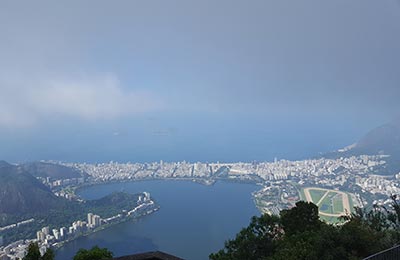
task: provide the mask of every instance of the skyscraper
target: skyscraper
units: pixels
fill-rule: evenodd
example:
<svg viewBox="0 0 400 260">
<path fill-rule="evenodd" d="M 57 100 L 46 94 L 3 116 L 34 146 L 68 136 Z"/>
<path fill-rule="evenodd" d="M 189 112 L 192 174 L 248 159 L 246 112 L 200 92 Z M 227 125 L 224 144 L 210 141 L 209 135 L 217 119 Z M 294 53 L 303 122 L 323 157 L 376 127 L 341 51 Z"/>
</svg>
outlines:
<svg viewBox="0 0 400 260">
<path fill-rule="evenodd" d="M 44 234 L 46 236 L 50 234 L 50 230 L 49 227 L 44 227 L 43 226 L 42 231 Z"/>
<path fill-rule="evenodd" d="M 39 231 L 37 233 L 37 240 L 40 241 L 44 241 L 46 237 L 47 236 L 43 233 L 45 232 Z"/>
<path fill-rule="evenodd" d="M 67 234 L 67 228 L 66 227 L 62 227 L 61 229 L 60 227 L 60 234 L 61 238 L 64 238 Z"/>
<path fill-rule="evenodd" d="M 97 227 L 101 225 L 101 220 L 100 216 L 96 215 L 94 215 L 94 226 Z"/>
<path fill-rule="evenodd" d="M 93 214 L 92 213 L 88 213 L 87 218 L 88 222 L 88 226 L 91 228 L 92 228 L 94 223 L 93 222 Z"/>
</svg>

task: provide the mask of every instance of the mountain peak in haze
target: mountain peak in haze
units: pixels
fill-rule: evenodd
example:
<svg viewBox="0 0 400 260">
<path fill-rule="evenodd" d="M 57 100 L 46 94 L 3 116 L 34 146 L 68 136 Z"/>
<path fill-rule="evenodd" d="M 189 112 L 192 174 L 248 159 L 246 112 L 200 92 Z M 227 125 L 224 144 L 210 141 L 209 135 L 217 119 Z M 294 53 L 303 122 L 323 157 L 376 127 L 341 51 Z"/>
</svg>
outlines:
<svg viewBox="0 0 400 260">
<path fill-rule="evenodd" d="M 40 162 L 32 162 L 23 164 L 17 166 L 22 171 L 27 172 L 35 177 L 40 177 L 44 178 L 49 177 L 53 179 L 64 179 L 79 178 L 85 176 L 85 174 L 80 172 L 75 169 L 61 165 L 52 163 Z"/>
<path fill-rule="evenodd" d="M 397 174 L 400 170 L 400 118 L 398 118 L 388 123 L 373 129 L 365 135 L 357 142 L 351 145 L 339 150 L 335 152 L 326 154 L 325 157 L 343 157 L 363 155 L 388 155 L 389 157 L 385 159 L 387 166 L 382 172 L 384 174 Z"/>
<path fill-rule="evenodd" d="M 0 168 L 7 167 L 11 166 L 12 165 L 7 162 L 3 160 L 0 160 Z"/>
<path fill-rule="evenodd" d="M 356 143 L 344 149 L 339 151 L 352 154 L 384 154 L 389 155 L 392 157 L 400 157 L 400 118 L 391 122 L 378 127 L 370 131 Z"/>
</svg>

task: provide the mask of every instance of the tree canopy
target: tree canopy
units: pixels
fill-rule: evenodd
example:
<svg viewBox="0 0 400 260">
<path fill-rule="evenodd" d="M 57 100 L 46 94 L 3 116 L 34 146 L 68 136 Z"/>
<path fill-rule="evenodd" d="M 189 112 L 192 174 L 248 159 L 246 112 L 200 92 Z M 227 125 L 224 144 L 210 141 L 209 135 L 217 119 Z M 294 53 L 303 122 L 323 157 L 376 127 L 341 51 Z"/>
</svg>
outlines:
<svg viewBox="0 0 400 260">
<path fill-rule="evenodd" d="M 211 260 L 237 260 L 241 259 L 256 260 L 292 260 L 345 259 L 360 259 L 390 247 L 400 242 L 400 207 L 395 195 L 390 209 L 382 207 L 375 207 L 368 211 L 364 209 L 356 209 L 355 213 L 343 217 L 343 223 L 339 225 L 329 224 L 319 219 L 318 208 L 315 204 L 303 201 L 297 202 L 293 208 L 281 211 L 279 216 L 264 214 L 259 217 L 253 217 L 248 227 L 242 229 L 234 239 L 225 242 L 225 247 L 219 251 L 210 255 Z"/>
<path fill-rule="evenodd" d="M 25 260 L 53 260 L 55 259 L 55 255 L 53 250 L 49 248 L 49 250 L 48 248 L 43 256 L 42 256 L 40 252 L 39 247 L 37 243 L 31 243 L 28 248 L 27 255 L 22 259 Z"/>
<path fill-rule="evenodd" d="M 109 259 L 113 257 L 113 253 L 106 248 L 100 248 L 97 246 L 95 246 L 89 250 L 84 249 L 80 249 L 74 257 L 73 260 L 98 260 Z"/>
</svg>

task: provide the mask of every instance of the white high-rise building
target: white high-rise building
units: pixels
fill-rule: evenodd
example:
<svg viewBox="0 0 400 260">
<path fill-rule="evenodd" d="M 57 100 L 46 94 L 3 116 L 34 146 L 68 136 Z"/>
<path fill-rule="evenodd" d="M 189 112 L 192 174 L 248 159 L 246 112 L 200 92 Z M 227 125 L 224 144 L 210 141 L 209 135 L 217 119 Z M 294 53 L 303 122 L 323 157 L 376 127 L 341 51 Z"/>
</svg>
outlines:
<svg viewBox="0 0 400 260">
<path fill-rule="evenodd" d="M 42 231 L 46 236 L 50 234 L 50 230 L 48 226 L 47 227 L 43 227 L 42 230 Z"/>
<path fill-rule="evenodd" d="M 101 225 L 101 220 L 100 216 L 96 215 L 94 215 L 94 226 L 97 227 Z"/>
<path fill-rule="evenodd" d="M 90 228 L 93 227 L 94 223 L 93 222 L 93 214 L 92 213 L 88 213 L 87 217 L 88 221 L 88 225 Z"/>
<path fill-rule="evenodd" d="M 42 242 L 43 241 L 46 239 L 46 235 L 43 233 L 45 232 L 39 231 L 37 233 L 37 240 Z"/>
<path fill-rule="evenodd" d="M 77 222 L 73 222 L 72 225 L 72 226 L 74 230 L 74 231 L 78 231 L 80 228 L 78 223 Z"/>
<path fill-rule="evenodd" d="M 144 196 L 145 196 L 144 201 L 146 202 L 150 200 L 150 193 L 146 192 L 143 192 Z"/>
<path fill-rule="evenodd" d="M 67 228 L 63 227 L 61 228 L 60 229 L 60 235 L 63 239 L 67 234 Z"/>
<path fill-rule="evenodd" d="M 54 230 L 53 233 L 54 231 L 54 236 L 56 240 L 59 240 L 60 238 L 60 234 L 58 230 Z"/>
</svg>

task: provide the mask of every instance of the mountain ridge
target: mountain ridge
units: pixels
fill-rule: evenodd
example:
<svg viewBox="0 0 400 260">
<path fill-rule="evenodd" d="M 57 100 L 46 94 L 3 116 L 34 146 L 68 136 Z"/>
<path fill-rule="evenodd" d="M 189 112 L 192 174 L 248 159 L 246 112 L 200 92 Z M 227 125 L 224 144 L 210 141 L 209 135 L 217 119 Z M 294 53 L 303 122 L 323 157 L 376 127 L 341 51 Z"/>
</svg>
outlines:
<svg viewBox="0 0 400 260">
<path fill-rule="evenodd" d="M 386 164 L 386 168 L 382 169 L 382 174 L 397 174 L 400 170 L 400 118 L 397 118 L 392 121 L 377 127 L 369 131 L 356 142 L 353 144 L 338 150 L 324 154 L 323 157 L 332 158 L 365 155 L 388 155 L 389 157 L 385 158 Z"/>
<path fill-rule="evenodd" d="M 72 168 L 65 166 L 57 164 L 50 163 L 44 162 L 30 162 L 28 163 L 21 164 L 17 166 L 20 171 L 24 171 L 29 173 L 35 177 L 40 177 L 44 178 L 49 177 L 52 179 L 67 179 L 84 177 L 85 175 Z"/>
<path fill-rule="evenodd" d="M 0 214 L 8 214 L 12 215 L 17 214 L 36 213 L 59 207 L 65 205 L 65 200 L 58 197 L 53 194 L 50 189 L 33 176 L 27 172 L 20 170 L 17 166 L 6 163 L 4 161 L 0 163 L 0 181 L 1 185 L 0 200 Z"/>
</svg>

